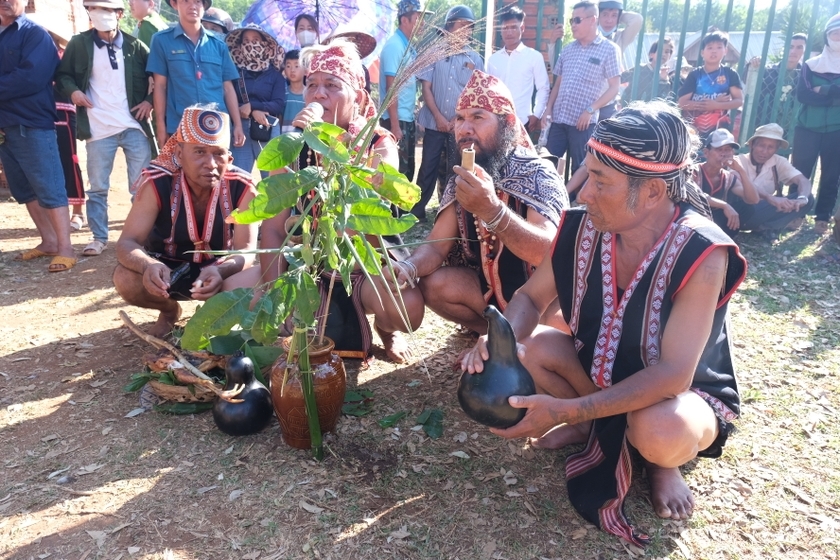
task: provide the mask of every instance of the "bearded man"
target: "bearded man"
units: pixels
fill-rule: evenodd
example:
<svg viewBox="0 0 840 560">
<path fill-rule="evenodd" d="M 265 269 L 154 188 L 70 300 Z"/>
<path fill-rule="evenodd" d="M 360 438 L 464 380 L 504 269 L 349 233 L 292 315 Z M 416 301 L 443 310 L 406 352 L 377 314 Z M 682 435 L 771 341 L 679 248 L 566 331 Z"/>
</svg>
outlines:
<svg viewBox="0 0 840 560">
<path fill-rule="evenodd" d="M 141 174 L 136 196 L 117 244 L 118 265 L 112 277 L 116 290 L 128 304 L 160 311 L 159 319 L 148 333 L 158 337 L 166 336 L 180 317 L 181 309 L 178 300 L 206 300 L 227 288 L 225 280 L 249 265 L 252 259 L 242 254 L 221 258 L 201 251 L 250 250 L 256 249 L 257 225 L 228 224 L 227 219 L 235 208 L 244 211 L 256 194 L 249 174 L 231 165 L 229 116 L 211 105 L 187 107 L 174 135 L 168 140 L 161 153 Z"/>
<path fill-rule="evenodd" d="M 527 409 L 524 419 L 511 428 L 491 431 L 505 438 L 530 437 L 536 447 L 558 448 L 575 443 L 586 443 L 584 450 L 566 459 L 566 477 L 570 500 L 579 513 L 600 528 L 636 544 L 644 544 L 648 538 L 635 532 L 625 516 L 623 504 L 632 478 L 631 446 L 639 452 L 649 475 L 653 507 L 661 518 L 686 519 L 695 504 L 678 468 L 698 456 L 719 457 L 740 408 L 730 348 L 727 303 L 746 273 L 746 263 L 735 245 L 708 217 L 709 209 L 701 190 L 689 179 L 694 148 L 689 130 L 674 107 L 658 101 L 634 104 L 598 124 L 587 146 L 586 164 L 590 177 L 578 195 L 586 207 L 565 211 L 552 251 L 510 302 L 505 313 L 520 343 L 520 356 L 536 383 L 538 395 L 510 397 L 511 406 Z M 472 373 L 481 372 L 488 356 L 484 337 L 461 359 L 462 368 Z M 544 311 L 557 300 L 571 335 L 538 324 Z"/>
<path fill-rule="evenodd" d="M 490 302 L 503 310 L 516 290 L 522 286 L 550 248 L 562 210 L 568 206 L 568 197 L 556 169 L 548 161 L 538 157 L 517 115 L 512 96 L 506 86 L 497 78 L 476 69 L 455 104 L 454 135 L 459 152 L 472 147 L 475 152 L 475 167 L 472 171 L 456 165 L 444 191 L 435 224 L 425 242 L 407 259 L 396 264 L 397 278 L 390 280 L 393 288 L 403 288 L 419 283 L 426 306 L 444 318 L 480 333 L 487 332 L 487 324 L 481 313 Z"/>
</svg>

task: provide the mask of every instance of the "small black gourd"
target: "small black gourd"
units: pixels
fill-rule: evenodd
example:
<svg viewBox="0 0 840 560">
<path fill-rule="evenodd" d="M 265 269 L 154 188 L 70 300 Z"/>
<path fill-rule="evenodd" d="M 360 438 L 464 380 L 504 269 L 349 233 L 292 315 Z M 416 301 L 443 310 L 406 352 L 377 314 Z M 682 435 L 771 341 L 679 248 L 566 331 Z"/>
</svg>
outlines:
<svg viewBox="0 0 840 560">
<path fill-rule="evenodd" d="M 241 393 L 234 398 L 244 400 L 240 403 L 232 403 L 218 398 L 213 409 L 213 418 L 218 428 L 228 435 L 239 436 L 254 434 L 264 429 L 271 420 L 273 413 L 272 403 L 270 393 L 266 387 L 254 377 L 254 363 L 240 351 L 227 360 L 225 368 L 226 380 L 225 390 L 233 389 L 236 384 L 242 384 L 246 386 Z"/>
<path fill-rule="evenodd" d="M 486 426 L 498 428 L 508 428 L 518 423 L 525 415 L 527 409 L 517 409 L 509 405 L 508 398 L 515 395 L 527 396 L 535 394 L 535 387 L 532 377 L 518 359 L 515 335 L 508 321 L 494 306 L 489 305 L 483 313 L 488 322 L 488 333 L 487 346 L 489 358 L 484 364 L 483 373 L 470 374 L 467 370 L 462 374 L 458 389 L 458 399 L 461 407 L 470 418 Z"/>
</svg>

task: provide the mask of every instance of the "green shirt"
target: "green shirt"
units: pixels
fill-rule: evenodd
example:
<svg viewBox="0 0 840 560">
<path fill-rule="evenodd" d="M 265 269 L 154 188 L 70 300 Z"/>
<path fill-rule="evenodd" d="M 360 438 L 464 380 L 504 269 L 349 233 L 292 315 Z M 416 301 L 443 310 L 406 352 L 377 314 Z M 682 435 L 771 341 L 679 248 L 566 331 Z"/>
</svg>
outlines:
<svg viewBox="0 0 840 560">
<path fill-rule="evenodd" d="M 168 28 L 167 22 L 155 11 L 153 11 L 143 19 L 138 25 L 137 38 L 144 43 L 147 47 L 151 48 L 152 37 L 155 33 Z"/>
</svg>

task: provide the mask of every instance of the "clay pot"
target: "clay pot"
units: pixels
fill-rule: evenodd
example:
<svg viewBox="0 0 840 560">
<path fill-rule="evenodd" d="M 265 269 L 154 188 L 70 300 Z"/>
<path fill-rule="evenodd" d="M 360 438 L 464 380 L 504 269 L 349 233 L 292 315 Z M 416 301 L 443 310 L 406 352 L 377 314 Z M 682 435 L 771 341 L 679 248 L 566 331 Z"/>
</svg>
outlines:
<svg viewBox="0 0 840 560">
<path fill-rule="evenodd" d="M 285 388 L 281 386 L 287 365 L 288 349 L 291 341 L 291 337 L 283 341 L 283 347 L 287 352 L 280 356 L 270 370 L 270 388 L 275 414 L 280 422 L 283 439 L 289 446 L 300 449 L 311 449 L 310 434 L 298 369 L 297 361 L 290 366 Z M 313 372 L 314 389 L 321 429 L 322 433 L 333 431 L 336 426 L 344 400 L 346 388 L 346 374 L 342 359 L 333 351 L 334 343 L 328 338 L 324 338 L 324 345 L 316 348 L 313 342 L 309 349 L 310 364 Z"/>
</svg>

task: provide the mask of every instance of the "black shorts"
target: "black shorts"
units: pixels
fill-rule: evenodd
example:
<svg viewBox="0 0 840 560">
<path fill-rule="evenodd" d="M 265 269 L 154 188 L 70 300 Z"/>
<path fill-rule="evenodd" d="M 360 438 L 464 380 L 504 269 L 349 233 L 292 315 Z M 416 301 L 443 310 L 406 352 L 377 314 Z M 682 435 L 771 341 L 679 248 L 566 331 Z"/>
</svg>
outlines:
<svg viewBox="0 0 840 560">
<path fill-rule="evenodd" d="M 164 264 L 170 269 L 170 287 L 168 291 L 171 299 L 178 301 L 184 301 L 192 299 L 190 291 L 194 283 L 198 278 L 203 268 L 209 265 L 215 264 L 215 260 L 202 263 L 196 263 L 174 259 L 162 255 L 157 253 L 149 253 L 152 257 Z"/>
</svg>

